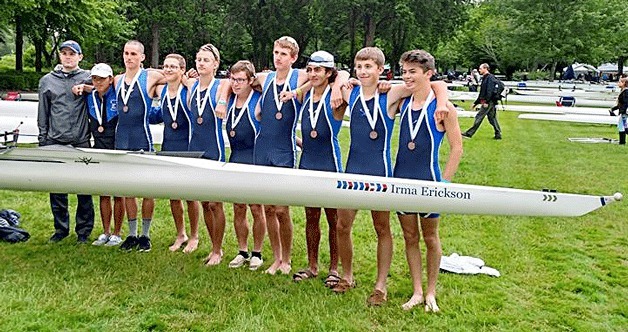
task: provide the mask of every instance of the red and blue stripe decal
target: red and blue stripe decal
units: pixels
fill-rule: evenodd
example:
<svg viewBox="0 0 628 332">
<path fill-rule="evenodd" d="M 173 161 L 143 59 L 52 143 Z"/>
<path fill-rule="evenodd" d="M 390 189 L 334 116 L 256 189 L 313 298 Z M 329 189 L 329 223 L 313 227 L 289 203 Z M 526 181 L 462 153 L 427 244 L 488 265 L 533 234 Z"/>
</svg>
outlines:
<svg viewBox="0 0 628 332">
<path fill-rule="evenodd" d="M 365 182 L 355 181 L 345 181 L 337 180 L 337 189 L 352 190 L 368 191 L 377 192 L 387 192 L 388 188 L 388 184 L 378 183 Z"/>
</svg>

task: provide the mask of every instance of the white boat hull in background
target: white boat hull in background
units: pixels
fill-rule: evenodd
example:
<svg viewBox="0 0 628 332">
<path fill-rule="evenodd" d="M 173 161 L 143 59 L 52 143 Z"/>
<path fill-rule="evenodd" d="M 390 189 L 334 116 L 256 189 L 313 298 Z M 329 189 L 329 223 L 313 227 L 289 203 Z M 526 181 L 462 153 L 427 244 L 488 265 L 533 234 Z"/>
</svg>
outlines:
<svg viewBox="0 0 628 332">
<path fill-rule="evenodd" d="M 520 95 L 537 96 L 551 96 L 560 98 L 565 96 L 588 99 L 595 100 L 609 100 L 613 101 L 617 99 L 618 93 L 604 92 L 591 92 L 583 90 L 577 90 L 573 91 L 569 90 L 561 90 L 563 91 L 546 89 L 536 90 L 523 89 L 513 88 L 512 90 L 514 94 Z"/>
<path fill-rule="evenodd" d="M 589 115 L 610 116 L 608 109 L 604 108 L 590 107 L 566 107 L 550 106 L 516 105 L 504 105 L 506 104 L 497 106 L 499 110 L 519 112 L 534 113 L 561 114 L 570 114 Z"/>
<path fill-rule="evenodd" d="M 152 154 L 133 154 L 120 151 L 66 148 L 60 145 L 40 148 L 14 148 L 0 153 L 0 189 L 12 190 L 77 193 L 97 195 L 109 195 L 268 204 L 299 206 L 317 206 L 335 208 L 404 211 L 435 211 L 446 213 L 497 215 L 556 216 L 580 216 L 621 198 L 621 193 L 614 196 L 595 196 L 446 183 L 368 176 L 363 175 L 302 170 L 218 162 L 204 159 L 161 156 Z"/>
<path fill-rule="evenodd" d="M 556 105 L 560 98 L 551 96 L 532 96 L 516 95 L 512 94 L 507 96 L 507 102 L 517 102 L 526 103 L 543 104 L 547 104 Z M 611 100 L 594 100 L 586 99 L 575 97 L 575 106 L 596 107 L 605 107 L 609 108 L 615 105 L 615 101 Z"/>
<path fill-rule="evenodd" d="M 594 124 L 612 125 L 616 125 L 618 121 L 618 116 L 613 116 L 584 115 L 574 114 L 521 114 L 517 117 L 520 119 L 539 120 L 569 122 L 577 123 Z"/>
</svg>

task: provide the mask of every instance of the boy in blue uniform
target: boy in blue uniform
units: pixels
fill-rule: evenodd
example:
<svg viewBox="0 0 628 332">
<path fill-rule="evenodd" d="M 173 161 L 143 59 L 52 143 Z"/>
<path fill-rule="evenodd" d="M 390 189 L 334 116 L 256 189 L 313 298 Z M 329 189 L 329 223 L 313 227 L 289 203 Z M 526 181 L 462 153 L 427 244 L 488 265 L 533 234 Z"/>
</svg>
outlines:
<svg viewBox="0 0 628 332">
<path fill-rule="evenodd" d="M 230 79 L 233 92 L 229 100 L 226 127 L 231 149 L 229 162 L 248 164 L 254 164 L 254 142 L 260 128 L 259 122 L 254 115 L 259 107 L 260 92 L 253 89 L 253 83 L 255 79 L 255 68 L 251 62 L 243 60 L 233 65 L 230 70 Z M 253 238 L 253 248 L 250 256 L 248 250 L 248 243 L 249 226 L 247 220 L 247 204 L 234 203 L 234 227 L 237 239 L 239 252 L 229 264 L 229 268 L 238 268 L 248 262 L 249 270 L 256 270 L 263 264 L 262 253 L 263 242 L 266 230 L 266 221 L 262 204 L 249 204 L 253 222 L 252 232 Z"/>
<path fill-rule="evenodd" d="M 91 70 L 92 83 L 94 88 L 92 92 L 85 96 L 88 108 L 89 122 L 90 131 L 94 141 L 94 148 L 115 150 L 115 133 L 118 120 L 117 105 L 117 99 L 113 85 L 113 72 L 110 66 L 104 63 L 98 63 Z M 113 210 L 110 196 L 100 196 L 100 213 L 103 226 L 103 233 L 92 244 L 98 246 L 102 245 L 109 246 L 115 246 L 122 243 L 121 236 L 121 228 L 125 210 L 123 197 L 114 197 Z M 110 224 L 113 213 L 114 227 L 112 234 Z"/>
<path fill-rule="evenodd" d="M 317 51 L 311 55 L 306 69 L 311 87 L 310 91 L 305 94 L 301 112 L 302 151 L 299 165 L 299 169 L 335 172 L 342 172 L 342 160 L 338 137 L 347 103 L 335 108 L 331 106 L 331 84 L 335 82 L 338 75 L 335 65 L 333 55 L 325 51 Z M 301 269 L 293 275 L 293 280 L 297 282 L 318 276 L 318 258 L 321 233 L 319 221 L 321 213 L 321 207 L 305 207 L 306 217 L 306 237 L 308 261 L 308 268 Z M 336 229 L 337 219 L 337 209 L 331 208 L 325 208 L 329 231 L 330 262 L 328 275 L 325 281 L 326 287 L 333 287 L 340 279 L 337 271 L 338 261 L 338 250 Z M 347 76 L 341 81 L 345 81 L 349 73 L 343 72 Z"/>
<path fill-rule="evenodd" d="M 164 122 L 164 129 L 162 151 L 188 151 L 192 130 L 191 113 L 188 106 L 188 89 L 181 83 L 181 79 L 185 72 L 187 62 L 180 54 L 169 54 L 164 59 L 163 68 L 166 84 L 158 86 L 157 91 L 161 98 L 159 111 L 155 115 L 155 122 Z M 169 247 L 169 251 L 177 251 L 185 244 L 184 253 L 190 253 L 197 249 L 198 239 L 198 227 L 199 205 L 197 201 L 187 201 L 191 238 L 188 238 L 185 230 L 183 201 L 176 199 L 170 199 L 170 205 L 177 233 L 174 243 Z"/>
<path fill-rule="evenodd" d="M 136 40 L 130 40 L 124 46 L 123 56 L 126 70 L 124 74 L 117 75 L 114 81 L 116 90 L 119 120 L 116 132 L 115 146 L 117 150 L 143 151 L 154 151 L 152 138 L 149 128 L 149 114 L 151 109 L 152 99 L 156 94 L 156 86 L 163 77 L 162 73 L 142 69 L 141 64 L 145 58 L 143 43 Z M 129 251 L 137 247 L 140 252 L 148 252 L 152 248 L 149 231 L 154 209 L 154 198 L 144 198 L 142 204 L 142 227 L 141 236 L 138 237 L 137 215 L 138 209 L 136 197 L 126 197 L 125 201 L 127 216 L 129 224 L 129 235 L 121 245 L 120 249 Z"/>
<path fill-rule="evenodd" d="M 217 99 L 226 88 L 229 80 L 216 79 L 215 75 L 220 64 L 220 51 L 212 44 L 205 44 L 198 49 L 195 62 L 199 80 L 188 80 L 187 82 L 190 93 L 190 108 L 192 119 L 192 136 L 190 141 L 189 150 L 203 152 L 203 158 L 225 162 L 225 145 L 222 133 L 222 116 L 217 115 L 217 106 L 224 106 L 227 101 Z M 201 202 L 205 224 L 211 240 L 211 251 L 204 261 L 207 266 L 218 265 L 222 259 L 222 249 L 226 220 L 222 202 L 212 202 L 205 201 Z"/>
<path fill-rule="evenodd" d="M 294 70 L 292 66 L 298 57 L 299 47 L 294 38 L 287 36 L 282 36 L 274 42 L 273 53 L 273 60 L 276 71 L 268 73 L 261 73 L 256 76 L 258 82 L 263 88 L 259 111 L 255 115 L 262 125 L 255 142 L 254 156 L 256 165 L 292 168 L 296 167 L 296 128 L 300 107 L 300 103 L 294 99 L 284 102 L 279 98 L 281 93 L 295 90 L 307 81 L 307 74 L 302 70 Z M 274 275 L 278 270 L 284 274 L 289 274 L 291 270 L 291 254 L 293 234 L 289 206 L 264 205 L 269 239 L 273 251 L 274 261 L 266 272 Z M 223 117 L 226 112 L 226 99 L 229 94 L 226 90 L 218 104 L 217 114 Z M 335 86 L 332 90 L 332 106 L 342 103 L 340 86 Z"/>
<path fill-rule="evenodd" d="M 404 53 L 401 57 L 402 75 L 405 87 L 413 93 L 401 103 L 401 109 L 399 139 L 399 147 L 394 170 L 394 177 L 432 181 L 450 182 L 458 167 L 462 153 L 462 145 L 461 134 L 455 110 L 450 110 L 451 114 L 442 121 L 437 120 L 435 116 L 436 101 L 429 81 L 435 70 L 434 57 L 427 52 L 422 50 L 412 50 Z M 420 213 L 420 218 L 421 232 L 418 227 L 417 213 L 397 212 L 403 230 L 407 259 L 413 283 L 414 294 L 401 308 L 407 310 L 425 302 L 425 312 L 439 312 L 436 300 L 436 285 L 442 251 L 438 233 L 439 213 Z M 425 296 L 422 287 L 422 267 L 419 240 L 422 231 L 426 247 L 427 285 Z M 438 157 L 441 142 L 446 135 L 450 149 L 444 172 L 441 174 Z"/>
<path fill-rule="evenodd" d="M 355 59 L 355 70 L 361 85 L 345 92 L 344 97 L 348 102 L 351 112 L 350 134 L 351 140 L 346 169 L 347 173 L 392 177 L 392 165 L 390 153 L 391 139 L 395 117 L 400 100 L 411 93 L 401 86 L 393 86 L 389 92 L 381 94 L 378 88 L 379 75 L 383 72 L 385 58 L 382 51 L 375 47 L 366 47 L 357 52 Z M 390 215 L 389 211 L 370 211 L 378 241 L 377 248 L 377 278 L 373 293 L 366 301 L 371 305 L 382 305 L 387 299 L 386 282 L 392 259 L 393 244 L 389 221 Z M 351 230 L 357 210 L 338 209 L 338 228 L 337 226 L 340 259 L 343 269 L 342 279 L 332 290 L 338 293 L 344 293 L 355 286 L 352 267 L 353 251 Z M 440 111 L 436 115 L 443 118 L 447 113 L 447 92 L 445 84 L 441 82 L 434 82 Z"/>
</svg>

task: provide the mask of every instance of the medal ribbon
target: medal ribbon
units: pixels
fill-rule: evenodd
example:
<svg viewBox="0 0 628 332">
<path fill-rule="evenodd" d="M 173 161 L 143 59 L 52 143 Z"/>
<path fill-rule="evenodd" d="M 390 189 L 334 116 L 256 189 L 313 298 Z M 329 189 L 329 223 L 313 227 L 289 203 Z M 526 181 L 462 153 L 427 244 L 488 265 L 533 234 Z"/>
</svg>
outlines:
<svg viewBox="0 0 628 332">
<path fill-rule="evenodd" d="M 198 110 L 198 114 L 201 118 L 210 95 L 211 90 L 216 81 L 213 77 L 212 80 L 207 87 L 205 96 L 201 99 L 200 95 L 201 91 L 200 86 L 200 80 L 196 88 L 196 98 Z"/>
<path fill-rule="evenodd" d="M 416 122 L 416 128 L 413 124 L 412 117 L 412 112 L 413 96 L 411 97 L 406 110 L 408 121 L 408 126 L 410 130 L 411 141 L 414 141 L 417 135 L 422 122 L 424 117 L 427 112 L 427 109 L 434 96 L 433 91 L 431 88 L 429 94 L 424 103 L 421 113 L 418 118 Z"/>
<path fill-rule="evenodd" d="M 312 94 L 310 95 L 309 102 L 309 108 L 308 108 L 310 124 L 315 131 L 322 107 L 325 102 L 325 99 L 330 90 L 330 86 L 328 85 L 327 85 L 319 101 L 319 103 L 316 109 L 317 110 L 314 110 L 313 105 L 313 91 L 312 89 Z"/>
<path fill-rule="evenodd" d="M 175 99 L 175 103 L 174 107 L 172 106 L 168 92 L 167 90 L 164 96 L 166 100 L 169 112 L 172 118 L 172 122 L 176 122 L 180 99 L 182 89 L 182 85 L 180 83 L 179 86 L 177 90 Z"/>
<path fill-rule="evenodd" d="M 376 125 L 380 108 L 379 105 L 379 95 L 378 91 L 375 92 L 374 101 L 374 111 L 372 116 L 369 109 L 367 106 L 363 92 L 363 88 L 360 88 L 359 95 L 363 109 L 364 112 L 366 116 L 370 126 L 372 130 L 375 130 Z"/>
<path fill-rule="evenodd" d="M 129 90 L 127 92 L 125 88 L 125 84 L 126 72 L 123 76 L 122 81 L 122 86 L 120 87 L 120 91 L 124 107 L 128 104 L 128 101 L 135 85 L 138 80 L 142 70 L 138 70 L 138 71 L 133 78 L 129 86 Z"/>
<path fill-rule="evenodd" d="M 104 117 L 103 114 L 101 112 L 100 106 L 99 106 L 96 98 L 96 94 L 98 94 L 97 90 L 94 90 L 92 93 L 92 99 L 95 110 L 97 120 L 100 126 L 101 124 L 102 126 Z M 104 100 L 105 99 L 101 98 L 100 99 L 104 106 Z M 103 113 L 105 108 L 106 107 L 103 107 Z"/>
<path fill-rule="evenodd" d="M 274 96 L 274 100 L 277 108 L 277 112 L 281 112 L 281 109 L 283 105 L 283 103 L 279 98 L 279 94 L 277 93 L 276 76 L 276 74 L 272 81 Z M 290 69 L 283 87 L 282 92 L 288 91 L 289 82 L 290 80 L 293 69 Z"/>
<path fill-rule="evenodd" d="M 251 90 L 248 96 L 237 117 L 235 116 L 237 99 L 235 100 L 234 101 L 232 106 L 230 110 L 229 111 L 231 114 L 231 129 L 234 129 L 237 125 L 245 112 L 248 112 L 248 106 L 253 94 L 254 94 L 254 90 Z"/>
</svg>

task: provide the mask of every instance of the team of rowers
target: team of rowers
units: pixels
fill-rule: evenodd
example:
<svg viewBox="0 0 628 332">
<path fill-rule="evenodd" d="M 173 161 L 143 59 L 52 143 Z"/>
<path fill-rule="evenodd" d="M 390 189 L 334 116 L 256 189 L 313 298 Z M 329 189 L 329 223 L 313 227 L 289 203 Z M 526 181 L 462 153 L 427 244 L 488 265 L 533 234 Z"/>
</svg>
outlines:
<svg viewBox="0 0 628 332">
<path fill-rule="evenodd" d="M 377 47 L 365 47 L 355 54 L 355 79 L 347 71 L 337 71 L 333 55 L 325 51 L 315 51 L 310 57 L 305 69 L 292 69 L 299 55 L 299 46 L 292 37 L 284 36 L 274 42 L 273 53 L 274 71 L 257 73 L 251 61 L 238 61 L 230 67 L 228 80 L 215 78 L 220 62 L 220 52 L 212 43 L 201 46 L 196 55 L 194 69 L 187 70 L 185 58 L 178 54 L 166 55 L 161 70 L 143 69 L 144 47 L 139 41 L 131 40 L 125 44 L 123 53 L 125 72 L 115 76 L 109 66 L 101 63 L 92 67 L 90 84 L 73 84 L 72 93 L 84 96 L 89 120 L 89 127 L 95 148 L 154 151 L 149 124 L 164 123 L 162 151 L 198 151 L 207 159 L 257 165 L 448 182 L 454 177 L 462 154 L 462 140 L 455 109 L 448 101 L 446 83 L 429 81 L 435 70 L 435 60 L 427 51 L 411 49 L 400 57 L 404 84 L 392 85 L 378 82 L 386 61 L 383 52 Z M 247 265 L 253 271 L 263 266 L 262 249 L 265 234 L 269 237 L 273 258 L 265 273 L 291 274 L 293 228 L 289 206 L 248 204 L 252 217 L 253 248 L 249 253 L 247 204 L 233 204 L 234 226 L 238 244 L 238 254 L 229 263 L 229 267 L 236 268 Z M 442 251 L 438 234 L 439 214 L 434 210 L 418 214 L 396 211 L 404 234 L 406 254 L 414 289 L 413 295 L 402 307 L 407 310 L 422 303 L 427 311 L 437 312 L 436 285 Z M 102 197 L 100 205 L 104 231 L 93 244 L 112 246 L 118 245 L 124 250 L 151 251 L 150 229 L 155 199 L 143 198 L 141 210 L 133 197 Z M 169 250 L 190 253 L 199 248 L 198 221 L 201 209 L 211 242 L 211 251 L 204 261 L 207 266 L 221 264 L 226 220 L 223 203 L 173 200 L 170 204 L 177 234 Z M 338 294 L 354 289 L 352 227 L 357 210 L 324 208 L 329 230 L 330 263 L 324 285 Z M 377 279 L 372 293 L 366 301 L 371 305 L 381 305 L 387 301 L 386 281 L 392 261 L 393 246 L 389 211 L 370 211 L 377 236 Z M 292 274 L 293 281 L 298 282 L 318 277 L 321 207 L 305 207 L 308 266 Z M 62 65 L 78 64 L 82 55 L 78 43 L 62 43 L 59 51 Z M 349 115 L 350 146 L 346 162 L 343 166 L 338 137 L 345 115 Z M 398 154 L 393 165 L 391 154 L 391 139 L 396 116 L 400 121 Z M 418 242 L 422 233 L 426 247 L 427 288 L 423 291 L 421 253 Z M 449 149 L 448 159 L 442 172 L 439 165 L 439 148 L 444 138 L 448 139 Z M 122 242 L 121 233 L 122 221 L 126 213 L 129 226 L 128 236 Z M 225 126 L 230 150 L 228 161 L 222 131 Z M 184 223 L 186 206 L 191 231 L 189 237 Z M 114 217 L 113 231 L 110 221 Z"/>
</svg>

